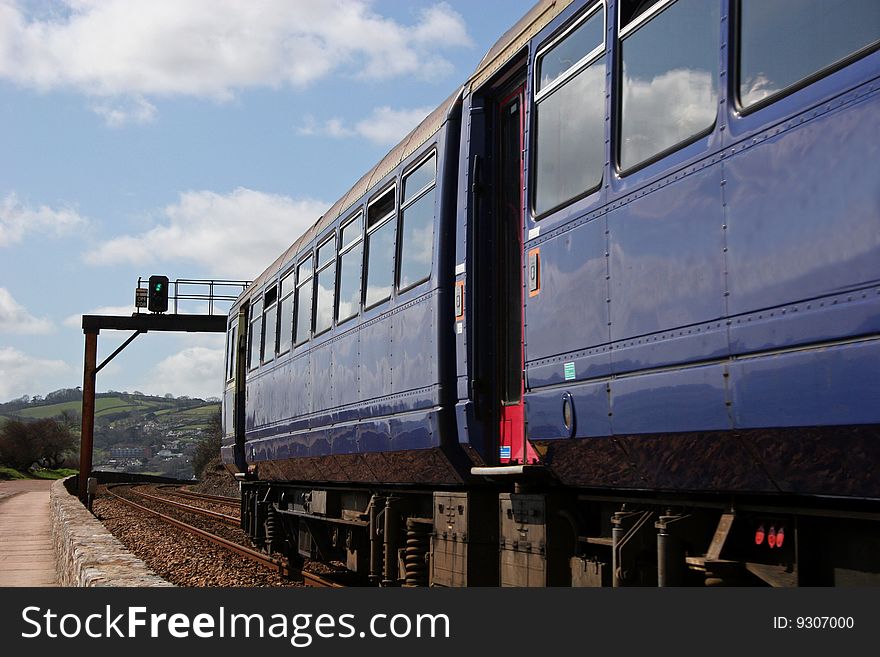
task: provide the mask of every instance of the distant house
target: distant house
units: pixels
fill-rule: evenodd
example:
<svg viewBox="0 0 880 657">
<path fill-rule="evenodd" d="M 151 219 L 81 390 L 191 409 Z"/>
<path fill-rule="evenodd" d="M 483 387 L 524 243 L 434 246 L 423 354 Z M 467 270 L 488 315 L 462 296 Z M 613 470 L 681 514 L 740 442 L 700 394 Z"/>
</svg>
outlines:
<svg viewBox="0 0 880 657">
<path fill-rule="evenodd" d="M 150 447 L 138 447 L 116 446 L 110 449 L 111 456 L 116 459 L 123 458 L 152 458 L 152 451 Z"/>
</svg>

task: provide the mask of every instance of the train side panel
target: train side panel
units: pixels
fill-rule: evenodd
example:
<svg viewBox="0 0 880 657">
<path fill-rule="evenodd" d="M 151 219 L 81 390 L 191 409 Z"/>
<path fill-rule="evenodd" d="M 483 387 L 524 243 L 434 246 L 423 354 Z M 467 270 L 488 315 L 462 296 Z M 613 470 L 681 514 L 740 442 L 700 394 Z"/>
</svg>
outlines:
<svg viewBox="0 0 880 657">
<path fill-rule="evenodd" d="M 870 432 L 830 429 L 880 424 L 877 377 L 880 340 L 880 155 L 874 135 L 878 132 L 880 56 L 875 51 L 755 111 L 738 111 L 733 90 L 719 89 L 721 108 L 710 130 L 633 171 L 617 171 L 618 153 L 608 145 L 604 172 L 609 197 L 603 209 L 576 201 L 550 215 L 527 220 L 523 258 L 536 251 L 541 259 L 540 293 L 525 298 L 527 432 L 562 480 L 577 486 L 760 491 L 876 496 L 879 490 L 869 482 L 870 459 L 837 488 L 825 488 L 813 466 L 817 452 L 813 441 L 800 442 L 798 431 L 779 432 L 773 440 L 779 461 L 803 468 L 799 475 L 737 476 L 737 471 L 768 468 L 754 441 L 767 439 L 775 428 L 808 428 L 838 451 L 872 454 L 877 450 Z M 606 140 L 612 144 L 618 137 L 619 107 L 606 105 Z M 577 13 L 575 7 L 536 39 L 536 53 Z M 721 47 L 721 80 L 733 78 L 728 47 Z M 679 477 L 657 476 L 649 460 L 673 466 Z M 609 70 L 618 71 L 621 49 L 608 47 Z M 720 43 L 731 42 L 727 32 L 734 20 L 725 14 Z M 608 76 L 607 96 L 616 95 L 617 73 Z M 572 407 L 574 424 L 564 422 L 564 405 Z M 690 443 L 700 435 L 707 436 L 703 450 Z"/>
<path fill-rule="evenodd" d="M 334 481 L 341 482 L 460 482 L 464 473 L 443 454 L 444 445 L 455 443 L 454 424 L 443 418 L 450 413 L 448 383 L 455 369 L 442 365 L 452 344 L 451 297 L 448 292 L 451 276 L 447 242 L 452 239 L 450 199 L 456 183 L 445 151 L 448 139 L 457 153 L 457 119 L 453 116 L 452 127 L 443 129 L 385 179 L 396 182 L 397 199 L 394 234 L 398 249 L 386 266 L 396 269 L 399 250 L 401 175 L 432 150 L 436 160 L 433 220 L 426 238 L 431 239 L 431 271 L 429 279 L 401 291 L 393 290 L 390 300 L 360 312 L 356 316 L 248 373 L 245 421 L 247 461 L 266 479 Z M 303 253 L 332 233 L 326 230 Z M 353 204 L 353 209 L 367 201 L 366 196 Z M 380 181 L 372 189 L 382 188 L 387 183 Z M 350 217 L 348 210 L 337 224 Z M 401 455 L 398 460 L 384 455 Z"/>
</svg>

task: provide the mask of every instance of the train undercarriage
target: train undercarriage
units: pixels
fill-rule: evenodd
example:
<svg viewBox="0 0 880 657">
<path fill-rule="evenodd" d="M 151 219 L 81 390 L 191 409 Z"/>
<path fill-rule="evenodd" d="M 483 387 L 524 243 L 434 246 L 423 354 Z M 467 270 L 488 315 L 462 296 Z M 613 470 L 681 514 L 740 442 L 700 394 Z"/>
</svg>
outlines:
<svg viewBox="0 0 880 657">
<path fill-rule="evenodd" d="M 242 526 L 258 548 L 296 560 L 312 559 L 344 568 L 360 585 L 462 587 L 467 586 L 572 587 L 639 586 L 837 586 L 880 585 L 880 513 L 872 503 L 833 499 L 672 494 L 666 495 L 562 489 L 544 483 L 500 481 L 466 489 L 422 490 L 405 487 L 376 489 L 266 482 L 242 482 Z"/>
</svg>

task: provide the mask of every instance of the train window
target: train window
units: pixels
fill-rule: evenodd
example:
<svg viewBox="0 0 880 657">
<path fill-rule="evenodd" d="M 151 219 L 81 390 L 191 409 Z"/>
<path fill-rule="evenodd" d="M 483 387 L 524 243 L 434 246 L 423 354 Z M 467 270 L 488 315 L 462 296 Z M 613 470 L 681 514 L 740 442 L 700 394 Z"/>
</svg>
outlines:
<svg viewBox="0 0 880 657">
<path fill-rule="evenodd" d="M 260 363 L 260 357 L 262 346 L 262 297 L 253 302 L 251 306 L 251 316 L 250 329 L 248 339 L 249 351 L 248 366 L 249 370 L 256 369 Z"/>
<path fill-rule="evenodd" d="M 536 126 L 534 190 L 533 204 L 535 215 L 540 216 L 595 189 L 601 183 L 604 164 L 605 75 L 604 32 L 604 8 L 601 3 L 595 5 L 586 15 L 539 53 L 536 58 Z"/>
<path fill-rule="evenodd" d="M 281 354 L 289 351 L 292 344 L 293 312 L 294 273 L 291 272 L 281 279 L 280 288 L 281 299 L 278 312 L 279 324 L 278 353 Z"/>
<path fill-rule="evenodd" d="M 300 345 L 309 339 L 311 330 L 312 308 L 312 288 L 311 284 L 312 272 L 312 258 L 310 256 L 298 266 L 297 273 L 296 312 L 294 323 L 294 345 Z"/>
<path fill-rule="evenodd" d="M 418 195 L 424 190 L 433 185 L 436 177 L 436 159 L 435 154 L 433 151 L 430 156 L 405 177 L 403 183 L 403 194 L 402 205 L 404 206 Z"/>
<path fill-rule="evenodd" d="M 584 65 L 598 54 L 595 50 L 604 46 L 604 25 L 603 14 L 599 11 L 602 5 L 597 5 L 537 56 L 536 91 L 545 90 L 554 82 L 560 79 L 580 64 Z"/>
<path fill-rule="evenodd" d="M 340 251 L 345 249 L 362 238 L 363 230 L 363 215 L 361 211 L 358 211 L 354 218 L 350 220 L 347 224 L 341 228 Z"/>
<path fill-rule="evenodd" d="M 367 229 L 370 230 L 382 222 L 391 217 L 395 207 L 395 187 L 392 187 L 385 191 L 382 195 L 370 202 L 368 206 L 368 214 Z"/>
<path fill-rule="evenodd" d="M 228 330 L 227 353 L 227 358 L 226 362 L 227 366 L 227 380 L 232 380 L 235 375 L 235 366 L 237 351 L 237 327 L 234 323 Z"/>
<path fill-rule="evenodd" d="M 874 0 L 741 0 L 739 16 L 739 101 L 743 108 L 777 96 L 806 79 L 848 61 L 850 57 L 877 45 L 880 38 L 880 2 Z"/>
<path fill-rule="evenodd" d="M 312 259 L 311 255 L 300 263 L 297 269 L 297 286 L 312 276 Z"/>
<path fill-rule="evenodd" d="M 640 13 L 646 3 L 629 1 L 621 6 L 621 21 L 625 20 L 628 8 L 637 5 L 635 18 L 620 26 L 621 77 L 619 162 L 620 170 L 628 170 L 693 139 L 711 129 L 717 116 L 720 37 L 719 3 L 702 0 L 659 0 Z"/>
<path fill-rule="evenodd" d="M 318 270 L 329 263 L 335 258 L 336 252 L 335 234 L 334 234 L 317 248 L 317 264 Z"/>
<path fill-rule="evenodd" d="M 402 204 L 400 247 L 400 264 L 398 286 L 402 291 L 430 278 L 433 259 L 433 243 L 434 235 L 436 159 L 433 153 L 410 174 L 404 178 L 403 189 L 405 199 Z"/>
<path fill-rule="evenodd" d="M 322 333 L 332 327 L 335 296 L 335 284 L 336 274 L 335 267 L 336 245 L 335 234 L 319 247 L 317 253 L 318 271 L 315 278 L 316 292 L 314 331 L 316 335 Z"/>
<path fill-rule="evenodd" d="M 650 8 L 653 12 L 662 8 L 662 3 L 655 0 L 623 0 L 618 3 L 619 19 L 620 26 L 624 27 L 642 15 Z"/>
<path fill-rule="evenodd" d="M 280 287 L 279 296 L 283 298 L 289 294 L 294 291 L 295 283 L 294 272 L 290 271 L 281 278 L 280 283 Z"/>
<path fill-rule="evenodd" d="M 367 251 L 366 274 L 365 307 L 371 307 L 390 298 L 393 284 L 393 265 L 395 249 L 394 234 L 395 223 L 390 220 L 394 215 L 395 203 L 395 188 L 393 186 L 368 206 L 367 225 Z"/>
<path fill-rule="evenodd" d="M 264 335 L 261 361 L 265 362 L 273 359 L 276 351 L 277 325 L 277 286 L 273 286 L 266 291 L 264 298 L 264 310 L 263 331 Z"/>
<path fill-rule="evenodd" d="M 363 244 L 362 240 L 363 218 L 362 212 L 358 212 L 356 216 L 341 229 L 337 318 L 337 323 L 341 323 L 355 316 L 359 312 L 361 296 L 361 281 Z"/>
</svg>

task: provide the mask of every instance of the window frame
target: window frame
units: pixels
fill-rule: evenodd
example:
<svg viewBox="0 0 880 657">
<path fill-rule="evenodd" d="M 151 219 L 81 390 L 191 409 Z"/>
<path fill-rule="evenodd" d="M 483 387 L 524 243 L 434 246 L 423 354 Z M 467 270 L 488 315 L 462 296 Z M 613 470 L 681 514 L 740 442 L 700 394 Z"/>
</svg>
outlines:
<svg viewBox="0 0 880 657">
<path fill-rule="evenodd" d="M 615 61 L 612 90 L 612 167 L 620 178 L 629 176 L 695 143 L 713 133 L 717 128 L 721 114 L 718 100 L 723 94 L 720 67 L 715 71 L 718 76 L 716 80 L 718 94 L 716 96 L 714 120 L 705 128 L 637 163 L 627 168 L 621 167 L 621 148 L 623 141 L 622 122 L 623 86 L 623 40 L 680 0 L 658 0 L 655 4 L 627 24 L 623 29 L 620 25 L 620 16 L 621 4 L 618 5 L 616 32 Z M 716 24 L 717 36 L 721 41 L 721 21 Z"/>
<path fill-rule="evenodd" d="M 249 307 L 248 330 L 247 371 L 249 373 L 257 370 L 261 365 L 261 358 L 263 346 L 263 291 L 253 297 Z M 255 336 L 254 324 L 259 323 L 259 334 Z M 256 343 L 257 355 L 255 363 L 254 361 L 254 352 L 255 342 Z M 255 312 L 258 308 L 260 312 Z"/>
<path fill-rule="evenodd" d="M 313 295 L 313 288 L 310 283 L 315 274 L 315 270 L 314 266 L 315 260 L 314 255 L 310 249 L 306 255 L 299 260 L 295 266 L 296 276 L 293 327 L 292 343 L 293 342 L 292 350 L 308 342 L 312 338 L 313 325 L 312 323 L 313 313 L 312 309 L 309 310 L 309 325 L 306 337 L 298 340 L 297 330 L 300 313 L 300 290 L 304 285 L 309 285 L 312 292 L 310 299 Z M 309 273 L 305 280 L 300 280 L 301 268 L 307 261 L 311 261 Z M 315 302 L 312 298 L 312 306 Z"/>
<path fill-rule="evenodd" d="M 227 334 L 227 358 L 225 363 L 227 376 L 226 381 L 228 383 L 234 380 L 236 369 L 237 341 L 237 336 L 238 322 L 236 313 L 235 320 L 228 325 Z"/>
<path fill-rule="evenodd" d="M 539 213 L 537 211 L 537 172 L 538 134 L 537 125 L 540 102 L 558 90 L 578 75 L 608 54 L 608 27 L 609 15 L 606 0 L 599 0 L 551 38 L 536 51 L 532 67 L 533 90 L 529 117 L 530 129 L 529 144 L 530 156 L 528 178 L 529 189 L 528 210 L 533 221 L 538 222 L 579 201 L 601 189 L 605 176 L 605 163 L 598 183 L 561 203 Z M 599 11 L 602 11 L 602 43 L 589 52 L 546 86 L 538 89 L 540 60 L 545 54 Z M 609 63 L 606 58 L 605 67 L 605 77 L 607 77 Z M 606 123 L 606 116 L 601 119 Z"/>
<path fill-rule="evenodd" d="M 533 77 L 535 90 L 533 94 L 533 102 L 536 106 L 539 101 L 585 69 L 606 52 L 607 40 L 607 14 L 605 0 L 599 0 L 560 33 L 550 38 L 548 42 L 537 50 L 533 65 Z M 599 11 L 603 11 L 603 19 L 602 42 L 578 61 L 573 64 L 545 87 L 539 88 L 539 65 L 543 56 Z"/>
<path fill-rule="evenodd" d="M 262 332 L 260 358 L 260 365 L 273 361 L 277 354 L 278 336 L 278 284 L 275 280 L 272 284 L 265 287 L 262 293 Z M 274 309 L 275 314 L 274 329 L 274 344 L 270 345 L 266 345 L 267 329 L 267 314 Z M 269 303 L 266 302 L 270 294 L 274 290 L 274 295 L 273 300 Z M 266 348 L 271 346 L 271 352 Z"/>
<path fill-rule="evenodd" d="M 332 278 L 333 284 L 333 299 L 331 303 L 329 325 L 318 330 L 318 282 L 321 274 L 331 267 L 335 267 L 337 260 L 338 243 L 335 228 L 320 241 L 315 248 L 315 253 L 313 273 L 312 330 L 313 338 L 332 330 L 335 324 L 336 282 L 338 274 L 335 270 Z M 319 266 L 319 252 L 334 241 L 331 260 Z"/>
<path fill-rule="evenodd" d="M 731 5 L 730 28 L 728 42 L 732 45 L 731 54 L 729 58 L 730 80 L 729 96 L 733 99 L 734 110 L 738 116 L 746 116 L 775 103 L 803 89 L 865 57 L 880 49 L 880 38 L 841 59 L 832 63 L 754 103 L 744 106 L 740 97 L 741 83 L 742 25 L 742 0 L 735 0 Z"/>
<path fill-rule="evenodd" d="M 625 26 L 621 28 L 620 24 L 621 20 L 622 3 L 618 1 L 617 8 L 617 40 L 619 44 L 629 33 L 634 31 L 670 6 L 679 0 L 657 0 L 650 8 L 644 11 L 632 20 Z M 713 2 L 718 0 L 709 0 Z"/>
<path fill-rule="evenodd" d="M 404 287 L 400 287 L 400 278 L 402 273 L 403 243 L 403 230 L 406 210 L 414 205 L 430 192 L 436 190 L 438 169 L 437 148 L 433 146 L 428 150 L 412 165 L 405 170 L 400 179 L 401 200 L 398 215 L 398 221 L 395 251 L 395 270 L 393 274 L 394 286 L 399 294 L 432 279 L 434 265 L 434 240 L 432 237 L 432 254 L 430 270 L 426 276 Z M 406 179 L 432 158 L 434 158 L 434 176 L 432 182 L 417 190 L 407 201 L 403 202 Z M 432 220 L 432 225 L 436 226 L 437 218 L 437 197 L 435 193 Z"/>
<path fill-rule="evenodd" d="M 370 310 L 387 302 L 394 296 L 396 272 L 397 268 L 396 256 L 397 250 L 397 227 L 394 220 L 398 212 L 398 186 L 396 176 L 393 181 L 374 196 L 367 204 L 367 209 L 365 217 L 364 260 L 364 266 L 362 272 L 362 304 L 364 311 Z M 393 240 L 394 244 L 391 252 L 392 258 L 396 261 L 391 263 L 391 290 L 387 296 L 368 305 L 366 299 L 369 277 L 370 237 L 388 224 L 389 222 L 393 224 L 394 235 Z M 369 225 L 370 218 L 369 209 L 385 197 L 390 192 L 394 201 L 393 209 L 378 220 L 373 226 Z"/>
<path fill-rule="evenodd" d="M 277 302 L 278 306 L 278 325 L 277 334 L 278 356 L 288 353 L 293 349 L 294 335 L 294 329 L 293 322 L 295 318 L 295 314 L 296 292 L 297 288 L 296 281 L 296 268 L 293 267 L 279 277 L 278 284 L 278 292 L 279 298 Z M 291 312 L 290 316 L 291 334 L 290 345 L 281 350 L 281 331 L 284 319 L 281 313 L 282 306 L 290 297 L 294 298 L 291 302 Z M 284 281 L 292 277 L 291 289 L 287 294 L 283 294 L 284 290 Z"/>
<path fill-rule="evenodd" d="M 366 214 L 363 207 L 359 207 L 356 211 L 352 212 L 340 226 L 337 244 L 337 259 L 336 286 L 337 294 L 335 295 L 334 312 L 333 311 L 336 327 L 358 316 L 362 310 L 364 293 L 364 264 L 365 248 L 361 250 L 359 282 L 359 289 L 357 309 L 354 313 L 344 318 L 340 318 L 339 309 L 341 298 L 339 291 L 341 282 L 342 264 L 342 259 L 358 246 L 365 244 L 366 222 Z M 361 219 L 361 229 L 356 238 L 344 245 L 342 237 L 345 230 L 359 219 Z"/>
</svg>

